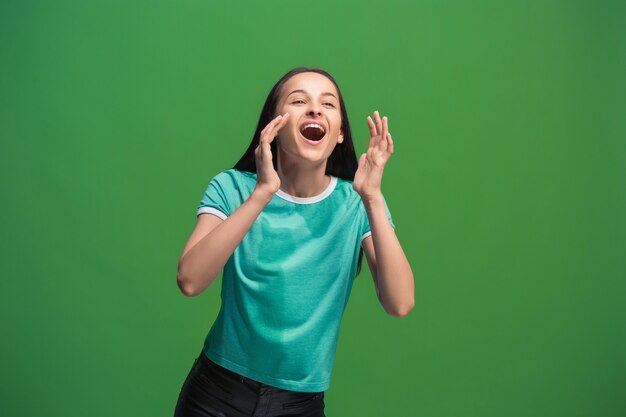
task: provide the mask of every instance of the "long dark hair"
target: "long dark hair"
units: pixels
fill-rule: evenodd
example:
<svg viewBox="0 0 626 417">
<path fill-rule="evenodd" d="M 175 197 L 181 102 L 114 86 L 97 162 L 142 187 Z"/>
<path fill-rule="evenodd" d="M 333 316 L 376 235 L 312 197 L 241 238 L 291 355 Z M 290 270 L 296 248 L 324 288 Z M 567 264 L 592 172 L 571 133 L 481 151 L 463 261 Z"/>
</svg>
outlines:
<svg viewBox="0 0 626 417">
<path fill-rule="evenodd" d="M 343 134 L 343 142 L 337 144 L 327 161 L 325 173 L 346 180 L 353 181 L 358 165 L 356 154 L 352 138 L 347 111 L 339 86 L 333 77 L 325 70 L 318 68 L 297 67 L 289 71 L 279 79 L 270 91 L 265 101 L 252 141 L 243 155 L 233 168 L 242 171 L 256 173 L 256 167 L 255 150 L 259 144 L 261 132 L 273 118 L 280 91 L 285 82 L 295 75 L 304 72 L 314 72 L 324 75 L 334 84 L 338 94 L 341 116 L 341 127 Z M 270 144 L 274 168 L 277 169 L 277 160 L 278 156 L 277 141 L 275 140 Z M 360 247 L 356 275 L 360 274 L 364 249 Z"/>
</svg>

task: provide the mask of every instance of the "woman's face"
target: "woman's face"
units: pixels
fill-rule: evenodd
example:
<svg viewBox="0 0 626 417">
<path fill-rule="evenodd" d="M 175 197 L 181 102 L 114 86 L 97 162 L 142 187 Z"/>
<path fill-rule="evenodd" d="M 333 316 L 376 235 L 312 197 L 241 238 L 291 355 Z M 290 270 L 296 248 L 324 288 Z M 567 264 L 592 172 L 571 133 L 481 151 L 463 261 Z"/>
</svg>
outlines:
<svg viewBox="0 0 626 417">
<path fill-rule="evenodd" d="M 319 162 L 328 159 L 337 143 L 343 142 L 343 133 L 341 129 L 341 114 L 338 93 L 333 83 L 328 78 L 321 74 L 313 72 L 303 72 L 295 75 L 285 82 L 281 89 L 277 103 L 275 117 L 288 112 L 290 116 L 285 126 L 279 131 L 276 139 L 281 157 L 287 157 L 293 160 Z"/>
</svg>

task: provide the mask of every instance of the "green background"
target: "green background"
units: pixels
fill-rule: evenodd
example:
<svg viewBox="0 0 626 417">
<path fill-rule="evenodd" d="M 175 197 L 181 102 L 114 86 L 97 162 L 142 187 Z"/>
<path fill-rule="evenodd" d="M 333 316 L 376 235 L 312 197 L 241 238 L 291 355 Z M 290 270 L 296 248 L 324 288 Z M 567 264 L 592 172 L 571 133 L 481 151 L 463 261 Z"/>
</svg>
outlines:
<svg viewBox="0 0 626 417">
<path fill-rule="evenodd" d="M 278 78 L 294 66 L 320 66 L 335 76 L 344 95 L 359 155 L 368 141 L 366 117 L 377 109 L 388 118 L 396 149 L 385 170 L 383 191 L 414 273 L 416 307 L 402 320 L 386 315 L 378 302 L 365 261 L 343 319 L 331 385 L 325 396 L 328 417 L 369 416 L 492 417 L 535 416 L 626 416 L 626 172 L 626 3 L 615 1 L 544 1 L 292 2 L 233 3 L 206 1 L 17 1 L 0 5 L 0 86 L 2 271 L 0 309 L 3 342 L 0 346 L 2 416 L 171 416 L 183 382 L 218 311 L 220 279 L 198 297 L 185 298 L 176 286 L 177 261 L 196 220 L 196 208 L 210 177 L 236 163 L 250 142 L 266 94 Z"/>
</svg>

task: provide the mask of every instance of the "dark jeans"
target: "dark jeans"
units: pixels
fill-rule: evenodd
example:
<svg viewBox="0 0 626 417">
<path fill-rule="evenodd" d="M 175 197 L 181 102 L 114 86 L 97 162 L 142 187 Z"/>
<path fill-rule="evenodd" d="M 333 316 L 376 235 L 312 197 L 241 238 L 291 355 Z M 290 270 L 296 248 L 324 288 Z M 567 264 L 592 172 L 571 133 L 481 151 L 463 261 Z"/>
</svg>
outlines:
<svg viewBox="0 0 626 417">
<path fill-rule="evenodd" d="M 301 392 L 286 390 L 272 386 L 250 379 L 223 367 L 212 361 L 201 351 L 199 356 L 195 361 L 182 387 L 176 406 L 174 417 L 324 417 L 324 392 Z"/>
</svg>

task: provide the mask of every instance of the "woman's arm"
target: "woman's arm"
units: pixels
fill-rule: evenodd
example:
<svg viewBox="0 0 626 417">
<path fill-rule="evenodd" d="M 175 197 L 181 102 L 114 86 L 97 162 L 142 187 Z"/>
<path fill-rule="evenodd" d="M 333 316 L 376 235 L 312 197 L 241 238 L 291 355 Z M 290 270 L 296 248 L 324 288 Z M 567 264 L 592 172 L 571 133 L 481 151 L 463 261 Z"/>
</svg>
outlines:
<svg viewBox="0 0 626 417">
<path fill-rule="evenodd" d="M 228 217 L 215 226 L 213 222 L 213 227 L 209 232 L 190 248 L 183 252 L 178 265 L 177 283 L 181 291 L 188 296 L 196 296 L 209 286 L 223 268 L 229 258 L 247 233 L 258 216 L 271 199 L 271 195 L 257 188 L 243 204 Z M 193 233 L 189 240 L 195 239 Z M 203 213 L 200 217 L 207 215 Z"/>
<path fill-rule="evenodd" d="M 198 243 L 188 242 L 186 248 L 191 245 L 191 249 L 185 250 L 179 261 L 177 279 L 178 286 L 185 295 L 192 296 L 198 295 L 208 287 L 223 268 L 229 258 L 245 236 L 260 213 L 271 200 L 279 188 L 280 184 L 280 179 L 273 166 L 271 149 L 270 145 L 279 130 L 284 127 L 290 116 L 287 114 L 278 116 L 268 123 L 266 127 L 260 133 L 259 144 L 255 150 L 255 159 L 257 178 L 257 182 L 254 190 L 247 200 L 222 222 L 216 226 L 214 220 L 197 234 L 195 230 L 189 240 L 195 242 L 199 233 L 207 233 Z"/>
<path fill-rule="evenodd" d="M 409 264 L 387 216 L 381 191 L 382 177 L 385 165 L 394 151 L 393 140 L 388 130 L 388 122 L 387 117 L 380 118 L 378 111 L 374 111 L 375 122 L 368 116 L 367 120 L 370 132 L 370 139 L 367 152 L 360 156 L 357 170 L 354 177 L 353 188 L 359 193 L 365 208 L 370 225 L 371 237 L 364 239 L 363 245 L 374 280 L 376 284 L 377 295 L 382 305 L 389 314 L 398 317 L 402 317 L 412 310 L 414 303 L 414 281 L 412 272 Z"/>
<path fill-rule="evenodd" d="M 387 217 L 382 196 L 375 198 L 363 200 L 372 232 L 363 242 L 364 251 L 373 276 L 379 301 L 387 313 L 396 317 L 402 317 L 408 314 L 414 307 L 414 277 L 409 263 L 393 229 Z"/>
</svg>

